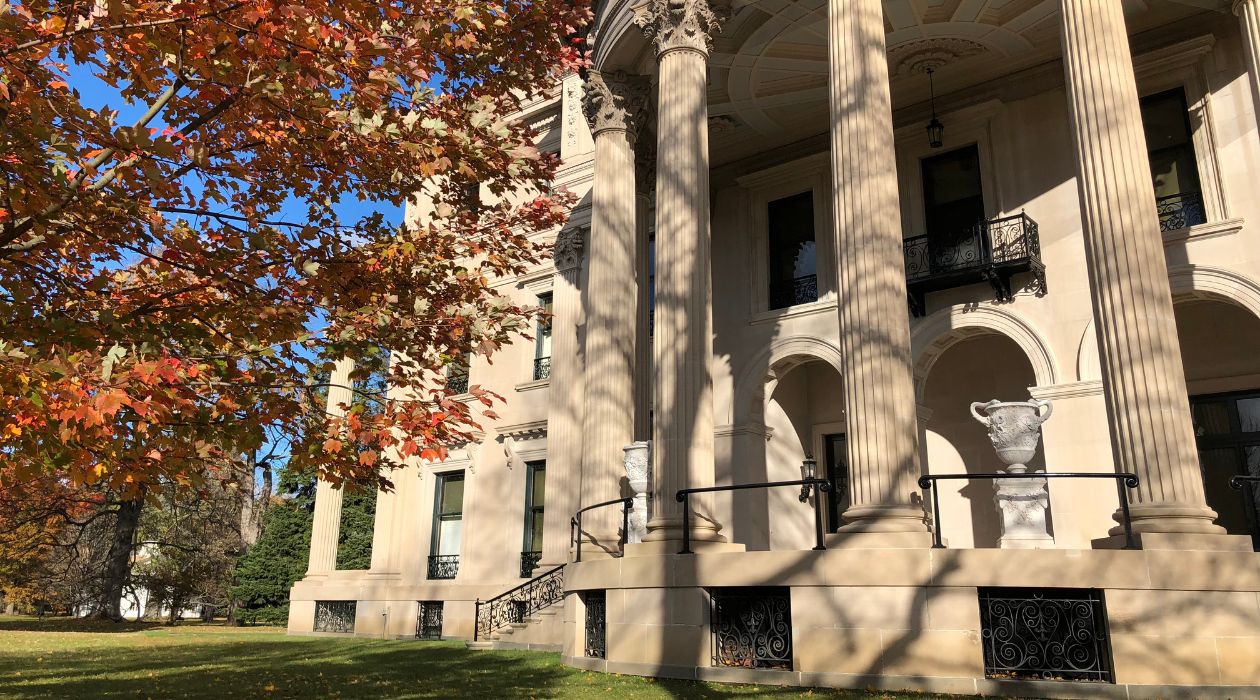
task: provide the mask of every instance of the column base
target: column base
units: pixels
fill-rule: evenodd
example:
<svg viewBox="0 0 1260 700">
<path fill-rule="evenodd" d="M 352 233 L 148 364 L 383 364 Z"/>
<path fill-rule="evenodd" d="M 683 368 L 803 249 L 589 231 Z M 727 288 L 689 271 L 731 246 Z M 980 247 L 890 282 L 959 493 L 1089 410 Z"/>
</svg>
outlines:
<svg viewBox="0 0 1260 700">
<path fill-rule="evenodd" d="M 648 532 L 643 539 L 644 543 L 652 542 L 671 541 L 681 542 L 683 538 L 682 517 L 675 518 L 654 518 L 648 525 Z M 689 520 L 691 530 L 690 537 L 692 543 L 701 542 L 727 542 L 727 538 L 719 533 L 722 526 L 693 514 Z"/>
<path fill-rule="evenodd" d="M 900 532 L 917 533 L 929 531 L 926 512 L 920 507 L 912 505 L 858 505 L 848 507 L 841 516 L 847 523 L 839 528 L 840 533 L 895 533 Z"/>
<path fill-rule="evenodd" d="M 1144 550 L 1241 552 L 1253 552 L 1253 543 L 1250 536 L 1221 534 L 1171 533 L 1149 533 L 1135 533 L 1134 538 L 1137 548 Z M 1126 545 L 1126 538 L 1122 534 L 1093 540 L 1091 544 L 1093 549 L 1123 549 Z"/>
<path fill-rule="evenodd" d="M 1215 524 L 1217 513 L 1208 507 L 1176 504 L 1137 504 L 1129 506 L 1133 533 L 1176 533 L 1210 535 L 1225 535 L 1226 531 L 1220 526 Z M 1119 524 L 1109 530 L 1108 534 L 1112 536 L 1124 536 L 1123 511 L 1118 509 L 1113 515 L 1113 519 Z"/>
</svg>

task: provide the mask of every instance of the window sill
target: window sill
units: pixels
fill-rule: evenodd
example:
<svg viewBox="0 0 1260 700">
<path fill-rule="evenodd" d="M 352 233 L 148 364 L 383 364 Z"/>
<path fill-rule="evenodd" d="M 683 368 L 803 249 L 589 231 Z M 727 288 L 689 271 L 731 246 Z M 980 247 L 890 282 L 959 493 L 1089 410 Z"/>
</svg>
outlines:
<svg viewBox="0 0 1260 700">
<path fill-rule="evenodd" d="M 833 311 L 837 309 L 837 301 L 833 298 L 825 297 L 819 301 L 768 311 L 757 312 L 750 317 L 749 325 L 756 325 L 777 322 L 785 319 L 806 316 L 827 311 Z"/>
<path fill-rule="evenodd" d="M 1165 246 L 1196 240 L 1201 240 L 1232 235 L 1240 231 L 1245 223 L 1245 219 L 1236 218 L 1217 222 L 1212 222 L 1169 231 L 1162 233 L 1163 242 Z"/>
<path fill-rule="evenodd" d="M 549 387 L 550 383 L 550 379 L 534 380 L 518 384 L 514 387 L 516 392 L 525 392 Z"/>
</svg>

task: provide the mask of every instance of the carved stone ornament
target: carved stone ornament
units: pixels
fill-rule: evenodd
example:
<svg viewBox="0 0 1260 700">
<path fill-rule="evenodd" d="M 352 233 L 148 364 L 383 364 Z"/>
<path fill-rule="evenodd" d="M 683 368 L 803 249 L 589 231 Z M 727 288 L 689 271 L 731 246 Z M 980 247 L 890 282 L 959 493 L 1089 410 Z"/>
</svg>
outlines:
<svg viewBox="0 0 1260 700">
<path fill-rule="evenodd" d="M 644 139 L 636 146 L 635 159 L 636 190 L 641 193 L 651 194 L 655 191 L 656 179 L 656 144 L 654 139 Z"/>
<path fill-rule="evenodd" d="M 1027 402 L 1002 402 L 995 400 L 986 403 L 975 402 L 971 406 L 971 411 L 976 420 L 988 428 L 990 440 L 1000 459 L 1008 465 L 1008 473 L 1023 473 L 1027 470 L 1026 464 L 1035 455 L 1040 436 L 1040 426 L 1052 415 L 1053 407 L 1050 401 L 1042 400 Z M 984 410 L 983 415 L 977 409 Z M 1044 414 L 1039 413 L 1044 408 Z"/>
<path fill-rule="evenodd" d="M 611 74 L 591 73 L 585 84 L 582 102 L 584 113 L 589 123 L 593 135 L 598 135 L 601 131 L 610 130 L 626 131 L 633 141 L 644 121 L 648 102 L 648 85 L 646 80 L 617 71 Z"/>
<path fill-rule="evenodd" d="M 995 400 L 986 403 L 972 403 L 971 411 L 976 420 L 987 427 L 990 439 L 1000 459 L 1008 465 L 1007 474 L 1025 474 L 1027 469 L 1026 463 L 1035 455 L 1040 435 L 1041 425 L 1051 416 L 1053 409 L 1051 402 L 1043 400 L 1024 402 L 1002 402 Z M 1029 474 L 1028 478 L 994 480 L 994 502 L 1002 518 L 1002 536 L 999 540 L 1000 548 L 1033 549 L 1053 546 L 1053 539 L 1048 533 L 1046 513 L 1050 505 L 1045 480 Z"/>
<path fill-rule="evenodd" d="M 707 55 L 712 46 L 712 36 L 720 31 L 722 24 L 731 16 L 730 8 L 725 4 L 714 4 L 707 0 L 649 0 L 635 10 L 634 22 L 656 46 L 658 55 L 677 49 L 690 49 Z"/>
<path fill-rule="evenodd" d="M 561 231 L 556 238 L 553 250 L 553 262 L 556 270 L 562 272 L 580 267 L 584 256 L 584 230 L 580 228 L 568 228 Z"/>
<path fill-rule="evenodd" d="M 633 494 L 633 507 L 629 517 L 629 530 L 626 534 L 627 542 L 632 543 L 642 542 L 647 533 L 648 511 L 648 495 L 651 479 L 651 457 L 650 442 L 638 441 L 624 447 L 624 467 L 626 472 L 628 485 Z"/>
</svg>

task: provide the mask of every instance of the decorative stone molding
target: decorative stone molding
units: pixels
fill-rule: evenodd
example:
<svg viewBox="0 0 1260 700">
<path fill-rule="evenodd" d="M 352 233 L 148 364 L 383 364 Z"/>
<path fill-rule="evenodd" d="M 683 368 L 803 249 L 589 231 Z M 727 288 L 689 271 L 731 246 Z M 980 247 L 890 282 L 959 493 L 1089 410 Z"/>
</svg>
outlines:
<svg viewBox="0 0 1260 700">
<path fill-rule="evenodd" d="M 581 227 L 575 227 L 562 230 L 556 237 L 553 250 L 553 261 L 555 269 L 559 272 L 580 268 L 583 259 L 585 245 L 584 241 L 585 235 L 585 229 Z"/>
<path fill-rule="evenodd" d="M 1162 234 L 1164 247 L 1182 243 L 1232 235 L 1240 232 L 1246 222 L 1242 219 L 1236 218 L 1223 221 L 1207 223 L 1165 232 Z"/>
<path fill-rule="evenodd" d="M 1260 282 L 1238 272 L 1219 267 L 1187 264 L 1170 266 L 1168 270 L 1171 293 L 1176 301 L 1185 298 L 1210 298 L 1229 302 L 1245 308 L 1260 319 Z"/>
<path fill-rule="evenodd" d="M 919 321 L 911 330 L 912 353 L 917 397 L 922 400 L 927 377 L 937 359 L 954 344 L 967 338 L 990 333 L 1004 335 L 1013 341 L 1023 350 L 1034 370 L 1034 375 L 1039 386 L 1056 385 L 1061 375 L 1049 345 L 1034 325 L 1020 314 L 996 306 L 984 305 L 975 308 L 965 305 L 955 305 L 938 311 Z"/>
<path fill-rule="evenodd" d="M 633 141 L 646 118 L 648 98 L 648 83 L 643 79 L 618 71 L 611 74 L 591 73 L 585 83 L 582 100 L 583 111 L 594 135 L 610 130 L 626 131 Z"/>
<path fill-rule="evenodd" d="M 519 440 L 527 440 L 545 437 L 547 433 L 547 420 L 538 420 L 528 422 L 499 426 L 497 431 L 505 440 L 509 438 Z"/>
<path fill-rule="evenodd" d="M 724 4 L 716 4 L 706 0 L 649 0 L 635 9 L 634 22 L 656 46 L 658 56 L 673 50 L 691 50 L 707 56 L 712 46 L 712 36 L 720 31 L 722 24 L 731 16 L 730 8 Z"/>
<path fill-rule="evenodd" d="M 1103 390 L 1101 380 L 1089 380 L 1046 386 L 1029 387 L 1029 394 L 1033 399 L 1042 400 L 1058 400 L 1078 398 L 1093 396 L 1101 396 Z"/>
<path fill-rule="evenodd" d="M 889 72 L 894 77 L 903 77 L 922 72 L 929 68 L 934 70 L 970 57 L 982 54 L 988 51 L 988 47 L 978 42 L 966 39 L 951 37 L 934 37 L 904 42 L 888 49 Z"/>
</svg>

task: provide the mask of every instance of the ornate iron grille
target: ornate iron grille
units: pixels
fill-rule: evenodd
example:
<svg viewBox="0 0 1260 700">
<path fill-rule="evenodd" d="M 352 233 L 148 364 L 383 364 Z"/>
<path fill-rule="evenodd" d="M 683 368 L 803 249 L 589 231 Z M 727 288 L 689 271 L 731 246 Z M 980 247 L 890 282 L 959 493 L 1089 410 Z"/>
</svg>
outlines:
<svg viewBox="0 0 1260 700">
<path fill-rule="evenodd" d="M 535 358 L 533 366 L 533 379 L 537 381 L 540 380 L 549 379 L 550 375 L 551 361 L 551 357 Z"/>
<path fill-rule="evenodd" d="M 314 631 L 318 632 L 353 633 L 355 627 L 356 601 L 316 601 Z"/>
<path fill-rule="evenodd" d="M 775 285 L 771 289 L 770 308 L 775 309 L 785 308 L 791 306 L 816 302 L 818 298 L 818 284 L 816 275 L 806 275 L 789 280 L 785 280 Z"/>
<path fill-rule="evenodd" d="M 454 579 L 458 573 L 459 559 L 459 555 L 432 555 L 428 557 L 428 579 Z"/>
<path fill-rule="evenodd" d="M 420 601 L 418 605 L 418 614 L 416 638 L 424 640 L 440 640 L 442 635 L 444 606 L 442 601 Z"/>
<path fill-rule="evenodd" d="M 980 223 L 952 237 L 919 236 L 903 240 L 904 261 L 913 313 L 923 315 L 924 296 L 927 292 L 984 281 L 991 283 L 999 301 L 1010 301 L 1014 296 L 1009 282 L 1015 272 L 1030 271 L 1034 274 L 1037 294 L 1044 293 L 1047 289 L 1044 266 L 1040 258 L 1039 231 L 1038 224 L 1025 214 L 1021 214 Z"/>
<path fill-rule="evenodd" d="M 542 553 L 539 551 L 526 551 L 521 553 L 521 565 L 520 572 L 521 578 L 531 578 L 541 559 Z"/>
<path fill-rule="evenodd" d="M 1100 591 L 1085 589 L 1051 589 L 981 588 L 979 592 L 981 632 L 986 677 L 1003 679 L 1073 680 L 1082 681 L 1113 682 L 1113 677 L 1104 603 Z"/>
<path fill-rule="evenodd" d="M 450 391 L 455 394 L 460 394 L 467 393 L 469 386 L 469 377 L 467 373 L 456 373 L 447 377 L 447 386 Z"/>
<path fill-rule="evenodd" d="M 509 624 L 522 622 L 533 614 L 562 600 L 564 593 L 563 565 L 550 570 L 506 592 L 487 601 L 479 601 L 476 606 L 476 622 L 475 639 L 488 638 L 495 631 Z"/>
<path fill-rule="evenodd" d="M 606 612 L 606 593 L 602 591 L 590 591 L 585 594 L 585 656 L 593 658 L 606 658 L 605 638 Z"/>
<path fill-rule="evenodd" d="M 792 666 L 792 638 L 790 596 L 788 588 L 729 588 L 712 590 L 711 596 L 712 662 L 714 666 L 781 669 L 791 670 Z"/>
<path fill-rule="evenodd" d="M 1203 198 L 1201 193 L 1181 193 L 1157 198 L 1156 202 L 1161 232 L 1173 231 L 1208 222 Z"/>
</svg>

